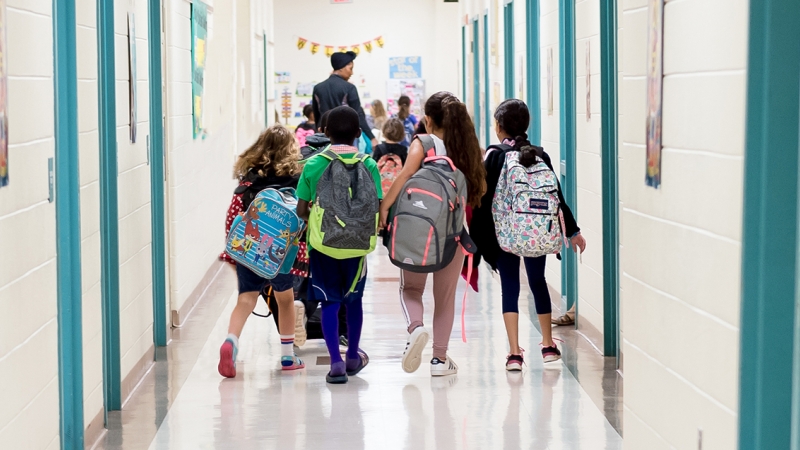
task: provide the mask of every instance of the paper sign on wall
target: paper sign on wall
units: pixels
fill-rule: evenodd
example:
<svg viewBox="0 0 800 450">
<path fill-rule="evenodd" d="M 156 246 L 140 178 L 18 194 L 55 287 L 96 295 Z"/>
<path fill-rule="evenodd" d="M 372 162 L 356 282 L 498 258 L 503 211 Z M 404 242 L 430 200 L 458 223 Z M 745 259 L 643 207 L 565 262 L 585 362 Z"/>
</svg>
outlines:
<svg viewBox="0 0 800 450">
<path fill-rule="evenodd" d="M 650 17 L 648 25 L 648 54 L 647 87 L 646 174 L 646 184 L 657 189 L 661 183 L 662 123 L 662 97 L 663 75 L 663 26 L 664 0 L 650 0 L 649 13 Z"/>
<path fill-rule="evenodd" d="M 421 57 L 417 56 L 410 57 L 395 57 L 389 59 L 389 71 L 391 79 L 415 79 L 422 78 L 421 63 Z"/>
<path fill-rule="evenodd" d="M 203 102 L 204 74 L 206 58 L 207 26 L 207 9 L 205 4 L 201 2 L 192 2 L 191 36 L 192 40 L 192 101 L 193 123 L 193 137 L 196 138 L 201 135 L 203 128 Z"/>
</svg>

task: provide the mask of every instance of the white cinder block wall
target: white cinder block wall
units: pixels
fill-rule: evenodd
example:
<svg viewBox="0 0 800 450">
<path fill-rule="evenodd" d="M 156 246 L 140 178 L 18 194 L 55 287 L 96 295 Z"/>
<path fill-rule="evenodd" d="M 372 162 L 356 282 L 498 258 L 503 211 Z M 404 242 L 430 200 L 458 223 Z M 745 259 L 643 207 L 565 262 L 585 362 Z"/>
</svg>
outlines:
<svg viewBox="0 0 800 450">
<path fill-rule="evenodd" d="M 47 159 L 54 156 L 54 115 L 52 5 L 50 1 L 8 0 L 7 6 L 8 105 L 9 127 L 9 186 L 0 189 L 0 250 L 5 257 L 0 260 L 0 385 L 4 386 L 0 414 L 0 442 L 9 448 L 59 448 L 57 356 L 55 205 L 48 202 L 48 180 Z"/>
<path fill-rule="evenodd" d="M 200 283 L 224 247 L 224 218 L 235 184 L 232 175 L 234 157 L 252 143 L 264 127 L 264 113 L 270 121 L 274 120 L 274 99 L 268 108 L 263 107 L 263 44 L 262 32 L 267 32 L 268 41 L 272 42 L 272 0 L 206 1 L 212 8 L 208 15 L 208 36 L 204 94 L 203 98 L 205 137 L 192 138 L 191 4 L 184 0 L 170 0 L 165 3 L 167 91 L 165 95 L 167 122 L 167 150 L 170 308 L 174 311 L 181 311 L 190 295 Z M 268 71 L 273 69 L 272 50 L 268 51 Z"/>
<path fill-rule="evenodd" d="M 87 426 L 103 409 L 101 287 L 100 200 L 99 167 L 98 94 L 98 65 L 96 15 L 96 1 L 80 0 L 76 2 L 76 31 L 78 86 L 78 117 L 80 164 L 81 246 L 82 268 L 83 314 L 84 422 Z"/>
<path fill-rule="evenodd" d="M 576 29 L 576 154 L 578 218 L 582 234 L 587 241 L 587 250 L 583 257 L 583 263 L 578 265 L 579 329 L 587 323 L 596 330 L 603 332 L 603 263 L 602 218 L 601 128 L 600 27 L 600 0 L 578 0 L 575 5 Z M 587 72 L 590 86 L 589 90 L 591 114 L 587 118 Z M 589 54 L 589 66 L 587 71 L 587 50 Z"/>
<path fill-rule="evenodd" d="M 703 429 L 703 449 L 736 449 L 738 397 L 741 227 L 748 8 L 745 0 L 671 0 L 665 5 L 662 186 L 658 191 L 645 186 L 645 123 L 648 2 L 642 0 L 623 1 L 622 68 L 620 193 L 624 207 L 621 211 L 623 252 L 621 262 L 623 341 L 625 377 L 624 416 L 626 449 L 698 448 L 698 429 Z"/>
<path fill-rule="evenodd" d="M 362 46 L 360 54 L 356 60 L 354 76 L 350 81 L 357 85 L 362 106 L 378 98 L 386 105 L 386 90 L 389 77 L 389 57 L 421 56 L 422 75 L 426 82 L 426 97 L 444 89 L 460 96 L 461 56 L 460 27 L 464 17 L 458 15 L 460 4 L 426 0 L 373 0 L 342 4 L 312 0 L 290 1 L 280 1 L 275 4 L 275 16 L 282 18 L 302 17 L 302 27 L 297 20 L 278 20 L 275 24 L 275 65 L 271 71 L 289 71 L 292 83 L 276 85 L 278 92 L 287 86 L 294 96 L 297 83 L 321 82 L 328 78 L 332 70 L 329 59 L 324 54 L 324 45 L 352 45 L 359 44 L 382 35 L 385 41 L 384 49 L 374 44 L 370 54 Z M 320 51 L 312 56 L 309 49 L 312 41 L 321 43 Z M 296 46 L 298 36 L 310 40 L 301 51 Z M 299 111 L 299 98 L 293 101 L 295 110 Z M 300 118 L 292 118 L 289 123 L 295 125 L 300 122 Z M 360 76 L 365 78 L 364 86 L 360 86 Z"/>
</svg>

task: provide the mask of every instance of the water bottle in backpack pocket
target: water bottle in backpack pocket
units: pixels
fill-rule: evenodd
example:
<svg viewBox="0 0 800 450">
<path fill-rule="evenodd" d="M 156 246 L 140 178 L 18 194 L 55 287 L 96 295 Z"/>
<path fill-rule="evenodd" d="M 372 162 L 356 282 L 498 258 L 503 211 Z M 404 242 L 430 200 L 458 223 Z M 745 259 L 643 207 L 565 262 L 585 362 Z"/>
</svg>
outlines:
<svg viewBox="0 0 800 450">
<path fill-rule="evenodd" d="M 435 153 L 433 141 L 429 136 L 419 136 L 427 155 L 421 167 L 404 185 L 393 207 L 388 221 L 386 242 L 391 262 L 396 266 L 412 272 L 429 273 L 437 271 L 447 266 L 452 260 L 459 248 L 462 239 L 466 239 L 464 225 L 467 190 L 466 179 L 461 171 L 457 169 L 449 158 Z"/>
<path fill-rule="evenodd" d="M 308 241 L 312 248 L 332 258 L 343 259 L 363 256 L 373 251 L 377 242 L 377 230 L 380 201 L 372 174 L 363 162 L 370 156 L 359 153 L 351 158 L 344 158 L 328 149 L 316 156 L 328 159 L 330 163 L 323 173 L 317 185 L 317 193 L 310 212 Z"/>
<path fill-rule="evenodd" d="M 558 196 L 558 185 L 556 175 L 541 159 L 529 167 L 519 164 L 519 151 L 508 151 L 492 204 L 492 210 L 498 242 L 502 250 L 523 257 L 535 257 L 561 252 L 564 235 L 563 217 Z"/>
<path fill-rule="evenodd" d="M 238 264 L 242 264 L 263 278 L 272 279 L 280 273 L 289 273 L 297 255 L 299 237 L 304 228 L 304 222 L 296 214 L 297 201 L 294 188 L 275 189 L 267 188 L 257 194 L 242 216 L 237 217 L 231 227 L 226 244 L 226 253 Z"/>
</svg>

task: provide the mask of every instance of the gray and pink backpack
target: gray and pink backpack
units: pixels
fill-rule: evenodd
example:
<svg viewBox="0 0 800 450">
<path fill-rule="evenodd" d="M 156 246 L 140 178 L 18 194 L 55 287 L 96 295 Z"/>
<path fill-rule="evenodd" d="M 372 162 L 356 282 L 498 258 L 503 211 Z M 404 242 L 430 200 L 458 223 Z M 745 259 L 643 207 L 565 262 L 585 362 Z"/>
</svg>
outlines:
<svg viewBox="0 0 800 450">
<path fill-rule="evenodd" d="M 446 155 L 437 154 L 433 138 L 427 135 L 417 136 L 423 146 L 426 156 L 421 167 L 404 185 L 400 195 L 393 206 L 387 229 L 387 246 L 391 263 L 402 269 L 419 273 L 432 273 L 446 267 L 453 259 L 462 244 L 466 251 L 474 253 L 475 248 L 464 227 L 467 202 L 467 182 L 463 174 Z"/>
</svg>

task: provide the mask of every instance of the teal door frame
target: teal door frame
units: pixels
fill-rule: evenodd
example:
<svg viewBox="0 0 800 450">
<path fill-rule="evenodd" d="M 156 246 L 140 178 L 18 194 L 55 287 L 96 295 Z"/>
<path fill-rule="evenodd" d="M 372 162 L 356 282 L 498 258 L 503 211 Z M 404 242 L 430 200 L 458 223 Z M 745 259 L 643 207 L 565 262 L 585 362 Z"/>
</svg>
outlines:
<svg viewBox="0 0 800 450">
<path fill-rule="evenodd" d="M 166 311 L 167 305 L 166 270 L 165 186 L 164 129 L 163 107 L 162 66 L 161 0 L 148 0 L 148 51 L 150 146 L 151 219 L 151 250 L 153 313 L 153 338 L 155 347 L 163 347 L 167 345 L 167 322 Z M 154 359 L 156 359 L 159 352 L 155 352 Z"/>
<path fill-rule="evenodd" d="M 477 137 L 480 141 L 481 133 L 481 107 L 480 102 L 481 98 L 480 93 L 480 66 L 480 46 L 479 23 L 478 16 L 476 16 L 472 22 L 473 32 L 472 46 L 473 62 L 473 96 L 474 118 L 474 125 Z"/>
<path fill-rule="evenodd" d="M 106 426 L 109 411 L 121 410 L 121 370 L 120 366 L 119 251 L 118 174 L 117 146 L 115 57 L 114 2 L 110 0 L 97 0 L 97 14 L 96 18 L 98 54 L 98 104 L 100 213 L 102 348 L 104 419 Z"/>
<path fill-rule="evenodd" d="M 484 50 L 483 54 L 484 76 L 484 111 L 485 115 L 484 122 L 484 133 L 485 147 L 489 146 L 491 142 L 491 121 L 492 117 L 490 97 L 490 72 L 489 55 L 490 51 L 489 42 L 489 12 L 487 8 L 483 17 L 483 46 Z"/>
<path fill-rule="evenodd" d="M 59 431 L 61 448 L 69 450 L 84 450 L 84 440 L 82 321 L 80 198 L 76 48 L 76 20 L 74 0 L 53 0 L 54 110 L 55 172 L 55 192 L 57 295 L 59 414 Z"/>
<path fill-rule="evenodd" d="M 526 22 L 527 82 L 526 86 L 527 90 L 527 102 L 531 117 L 531 120 L 528 133 L 530 143 L 541 146 L 541 109 L 540 74 L 540 41 L 539 34 L 540 26 L 539 22 L 540 10 L 539 0 L 527 0 L 526 7 Z"/>
<path fill-rule="evenodd" d="M 618 159 L 618 48 L 617 37 L 618 29 L 617 0 L 600 0 L 601 82 L 601 149 L 603 243 L 604 355 L 619 357 L 619 348 L 619 226 Z"/>
<path fill-rule="evenodd" d="M 503 7 L 504 13 L 504 72 L 505 83 L 504 92 L 506 99 L 515 98 L 514 91 L 514 68 L 514 35 L 513 0 L 507 0 Z"/>
<path fill-rule="evenodd" d="M 739 416 L 739 448 L 743 450 L 800 448 L 800 439 L 798 435 L 800 378 L 797 308 L 798 252 L 798 165 L 800 109 L 800 10 L 794 0 L 750 0 L 746 135 L 744 163 L 744 191 L 741 270 L 742 280 Z"/>
<path fill-rule="evenodd" d="M 562 169 L 561 178 L 561 184 L 566 203 L 569 205 L 576 219 L 578 219 L 576 167 L 576 93 L 575 26 L 575 7 L 574 0 L 559 0 L 559 28 L 560 100 L 560 148 Z M 566 296 L 566 307 L 570 308 L 577 303 L 577 257 L 570 248 L 562 253 L 562 297 Z"/>
<path fill-rule="evenodd" d="M 467 81 L 466 58 L 466 50 L 467 46 L 466 37 L 466 29 L 468 25 L 464 24 L 461 29 L 462 49 L 462 69 L 462 101 L 465 102 L 467 101 Z"/>
</svg>

